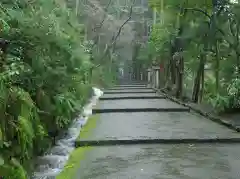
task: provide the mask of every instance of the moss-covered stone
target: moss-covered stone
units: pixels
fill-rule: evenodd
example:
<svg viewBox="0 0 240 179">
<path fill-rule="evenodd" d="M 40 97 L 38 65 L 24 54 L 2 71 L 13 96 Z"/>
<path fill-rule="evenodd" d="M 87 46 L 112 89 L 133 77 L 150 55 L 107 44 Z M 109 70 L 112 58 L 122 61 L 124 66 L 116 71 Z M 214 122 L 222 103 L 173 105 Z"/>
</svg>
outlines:
<svg viewBox="0 0 240 179">
<path fill-rule="evenodd" d="M 93 115 L 89 118 L 87 123 L 86 124 L 81 130 L 80 134 L 77 140 L 83 139 L 88 137 L 90 134 L 91 136 L 91 134 L 96 127 L 97 125 L 97 121 L 99 118 L 100 114 L 97 114 Z"/>
<path fill-rule="evenodd" d="M 81 162 L 87 154 L 88 151 L 91 150 L 92 147 L 82 147 L 75 149 L 71 154 L 69 159 L 63 170 L 56 178 L 57 179 L 72 179 L 77 178 L 77 172 L 81 164 Z"/>
<path fill-rule="evenodd" d="M 63 170 L 56 178 L 57 179 L 72 179 L 77 178 L 77 171 L 79 168 L 81 164 L 81 162 L 87 154 L 88 151 L 91 150 L 92 147 L 79 147 L 72 152 L 68 161 Z M 79 140 L 83 138 L 87 138 L 97 126 L 97 121 L 99 118 L 99 114 L 95 114 L 97 115 L 92 115 L 88 120 L 88 121 L 84 127 L 82 128 L 79 136 L 77 140 Z"/>
</svg>

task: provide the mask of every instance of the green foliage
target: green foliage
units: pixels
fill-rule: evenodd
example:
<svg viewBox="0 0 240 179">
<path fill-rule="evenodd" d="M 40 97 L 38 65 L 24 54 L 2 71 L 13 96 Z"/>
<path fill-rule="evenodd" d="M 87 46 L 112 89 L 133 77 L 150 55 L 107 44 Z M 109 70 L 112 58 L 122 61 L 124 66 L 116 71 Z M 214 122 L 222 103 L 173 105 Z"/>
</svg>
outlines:
<svg viewBox="0 0 240 179">
<path fill-rule="evenodd" d="M 10 42 L 7 46 L 6 52 L 3 46 L 0 47 L 0 58 L 1 62 L 0 71 L 0 153 L 0 172 L 5 178 L 18 179 L 27 179 L 26 170 L 30 167 L 25 165 L 34 158 L 34 156 L 39 155 L 49 147 L 61 130 L 67 128 L 76 114 L 80 112 L 82 107 L 89 97 L 91 93 L 91 77 L 89 72 L 93 65 L 84 45 L 84 25 L 80 24 L 74 13 L 72 13 L 72 9 L 68 9 L 63 1 L 47 0 L 29 1 L 20 0 L 16 1 L 4 1 L 0 3 L 0 37 Z M 95 80 L 99 79 L 99 76 L 94 76 Z M 107 74 L 103 72 L 103 79 Z M 95 74 L 100 69 L 95 69 Z"/>
<path fill-rule="evenodd" d="M 88 156 L 88 152 L 93 148 L 88 146 L 87 146 L 85 147 L 80 147 L 74 150 L 71 154 L 68 161 L 63 170 L 56 178 L 57 179 L 75 178 L 77 177 L 78 173 L 79 165 L 81 165 L 81 161 L 85 160 L 84 159 L 84 157 Z"/>
<path fill-rule="evenodd" d="M 151 33 L 147 47 L 143 47 L 140 51 L 149 53 L 147 57 L 143 61 L 140 53 L 139 63 L 144 63 L 148 68 L 154 59 L 158 63 L 163 62 L 169 65 L 173 55 L 179 48 L 183 48 L 184 66 L 184 75 L 183 84 L 185 92 L 190 90 L 194 95 L 194 84 L 197 84 L 197 79 L 201 83 L 198 88 L 200 88 L 198 96 L 200 102 L 202 98 L 213 105 L 218 112 L 230 111 L 235 110 L 240 108 L 240 99 L 239 95 L 240 87 L 239 79 L 240 73 L 239 35 L 240 31 L 239 11 L 238 10 L 239 3 L 233 3 L 227 0 L 219 1 L 205 0 L 207 1 L 181 0 L 149 0 L 150 7 L 155 8 L 160 16 L 160 23 L 155 24 Z M 174 73 L 168 70 L 169 66 L 165 66 L 168 77 L 162 82 L 168 84 L 173 82 L 172 80 Z M 204 57 L 205 70 L 203 70 L 203 75 L 200 75 L 196 78 L 198 70 L 200 69 L 200 56 Z M 173 89 L 175 84 L 171 84 Z M 193 97 L 188 94 L 188 98 Z M 203 77 L 204 83 L 201 82 Z"/>
</svg>

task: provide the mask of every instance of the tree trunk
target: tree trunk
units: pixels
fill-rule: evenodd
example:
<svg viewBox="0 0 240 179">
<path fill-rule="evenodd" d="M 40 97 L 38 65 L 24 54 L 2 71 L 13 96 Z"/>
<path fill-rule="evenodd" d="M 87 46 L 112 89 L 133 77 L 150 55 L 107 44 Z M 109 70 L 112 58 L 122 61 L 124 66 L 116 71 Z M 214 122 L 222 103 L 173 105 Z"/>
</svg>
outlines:
<svg viewBox="0 0 240 179">
<path fill-rule="evenodd" d="M 220 63 L 219 55 L 218 46 L 218 42 L 216 39 L 215 49 L 216 53 L 215 66 L 215 81 L 216 79 L 215 93 L 217 93 L 219 88 L 219 61 Z"/>
<path fill-rule="evenodd" d="M 205 75 L 204 71 L 205 73 L 204 64 L 203 67 L 201 77 L 201 84 L 200 97 L 198 102 L 202 102 L 204 91 L 204 82 L 205 80 L 204 73 Z"/>
<path fill-rule="evenodd" d="M 171 79 L 172 85 L 175 85 L 176 83 L 176 64 L 174 60 L 173 61 L 173 57 L 170 62 L 170 69 Z"/>
<path fill-rule="evenodd" d="M 139 67 L 137 61 L 137 57 L 140 49 L 140 45 L 139 44 L 135 44 L 134 46 L 132 59 L 134 78 L 136 81 L 138 79 Z"/>
<path fill-rule="evenodd" d="M 237 63 L 237 75 L 239 78 L 240 74 L 240 56 L 238 51 L 236 50 L 235 49 Z"/>
<path fill-rule="evenodd" d="M 166 70 L 164 72 L 164 76 L 165 82 L 164 87 L 167 88 L 168 88 L 169 82 L 171 80 L 170 77 L 170 70 L 171 66 L 169 65 L 171 65 L 169 60 L 167 64 L 166 65 L 166 69 L 165 67 Z"/>
<path fill-rule="evenodd" d="M 183 83 L 184 69 L 184 60 L 182 54 L 180 54 L 179 58 L 179 62 L 177 66 L 177 82 L 176 93 L 176 97 L 178 98 L 182 98 L 183 87 Z M 180 53 L 182 53 L 181 51 Z"/>
<path fill-rule="evenodd" d="M 204 70 L 205 58 L 206 58 L 204 54 L 202 52 L 200 56 L 200 61 L 196 77 L 195 77 L 193 90 L 192 99 L 193 102 L 197 103 L 199 99 L 200 87 L 201 82 L 202 74 Z"/>
</svg>

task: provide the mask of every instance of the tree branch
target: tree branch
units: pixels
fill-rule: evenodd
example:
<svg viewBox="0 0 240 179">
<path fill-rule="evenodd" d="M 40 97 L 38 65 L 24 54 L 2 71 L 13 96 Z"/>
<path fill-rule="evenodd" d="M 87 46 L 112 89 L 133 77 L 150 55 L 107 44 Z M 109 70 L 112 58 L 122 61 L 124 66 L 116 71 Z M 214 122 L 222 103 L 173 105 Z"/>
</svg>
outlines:
<svg viewBox="0 0 240 179">
<path fill-rule="evenodd" d="M 237 48 L 236 45 L 235 45 L 229 40 L 228 39 L 228 38 L 223 39 L 229 44 L 230 48 L 233 48 L 239 56 L 240 55 L 240 51 L 239 53 L 236 48 Z M 225 37 L 226 37 L 226 35 L 224 31 L 222 29 L 218 28 L 217 30 Z"/>
<path fill-rule="evenodd" d="M 231 33 L 233 37 L 237 37 L 236 36 L 234 28 L 234 24 L 235 26 L 234 21 L 235 23 L 234 19 L 228 19 L 229 23 L 229 28 Z"/>
<path fill-rule="evenodd" d="M 127 22 L 132 18 L 133 4 L 130 8 L 130 11 L 128 19 L 121 25 L 116 36 L 115 37 L 113 43 L 112 41 L 112 46 L 115 42 L 116 43 L 117 38 L 119 37 L 123 28 L 126 23 L 127 25 Z M 134 5 L 135 0 L 133 2 Z"/>
<path fill-rule="evenodd" d="M 208 13 L 201 9 L 197 8 L 184 8 L 184 10 L 191 11 L 199 12 L 203 14 L 209 18 L 210 20 L 211 18 L 211 17 Z"/>
<path fill-rule="evenodd" d="M 135 0 L 133 0 L 132 3 L 131 7 L 130 8 L 129 16 L 128 17 L 124 22 L 119 28 L 117 35 L 112 37 L 112 43 L 109 45 L 107 45 L 107 49 L 106 47 L 102 56 L 99 60 L 100 61 L 102 61 L 105 56 L 106 56 L 110 49 L 111 48 L 115 47 L 116 42 L 121 33 L 121 32 L 123 28 L 128 22 L 132 17 L 133 7 L 134 3 L 135 5 Z M 96 67 L 95 65 L 95 68 L 100 66 L 100 65 L 99 63 Z"/>
<path fill-rule="evenodd" d="M 107 13 L 107 11 L 112 1 L 113 0 L 109 0 L 108 5 L 107 3 L 107 7 L 106 5 L 104 12 L 105 11 L 103 19 L 100 23 L 101 24 L 96 25 L 92 30 L 95 32 L 101 28 L 102 28 L 102 27 L 104 23 L 107 18 L 106 19 Z M 99 33 L 97 33 L 93 39 L 94 42 L 91 48 L 93 48 L 98 42 L 98 37 Z"/>
<path fill-rule="evenodd" d="M 96 32 L 96 30 L 101 28 L 103 25 L 106 19 L 107 13 L 106 12 L 108 9 L 112 1 L 113 0 L 109 0 L 108 5 L 107 3 L 107 7 L 106 5 L 104 12 L 105 11 L 103 20 L 99 23 L 101 24 L 97 24 L 93 29 L 94 32 Z"/>
</svg>

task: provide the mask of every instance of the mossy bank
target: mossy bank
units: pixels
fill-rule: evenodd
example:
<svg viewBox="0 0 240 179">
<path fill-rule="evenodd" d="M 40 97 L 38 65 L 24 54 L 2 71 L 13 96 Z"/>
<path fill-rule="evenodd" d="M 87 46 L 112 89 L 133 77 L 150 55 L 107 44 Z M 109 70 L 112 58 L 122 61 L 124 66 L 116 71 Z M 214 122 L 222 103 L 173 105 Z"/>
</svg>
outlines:
<svg viewBox="0 0 240 179">
<path fill-rule="evenodd" d="M 77 172 L 81 165 L 81 163 L 87 155 L 88 153 L 93 147 L 79 147 L 72 152 L 68 161 L 63 170 L 56 178 L 57 179 L 73 179 L 77 178 Z M 88 121 L 84 127 L 82 128 L 79 136 L 77 140 L 84 139 L 91 135 L 93 131 L 97 126 L 97 122 L 100 114 L 96 114 L 89 117 Z"/>
</svg>

